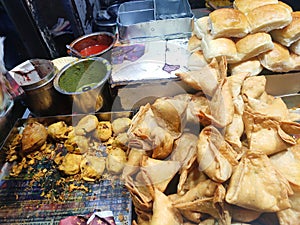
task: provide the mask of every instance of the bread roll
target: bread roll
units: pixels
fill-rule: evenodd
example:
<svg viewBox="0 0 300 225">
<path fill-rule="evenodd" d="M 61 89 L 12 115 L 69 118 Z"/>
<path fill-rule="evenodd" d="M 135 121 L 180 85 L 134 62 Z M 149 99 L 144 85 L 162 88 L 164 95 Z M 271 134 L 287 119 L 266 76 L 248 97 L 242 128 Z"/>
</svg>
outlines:
<svg viewBox="0 0 300 225">
<path fill-rule="evenodd" d="M 279 4 L 287 8 L 289 11 L 290 12 L 292 13 L 293 11 L 292 7 L 285 3 L 281 1 L 278 1 L 278 5 Z"/>
<path fill-rule="evenodd" d="M 293 69 L 291 70 L 296 71 L 300 71 L 300 55 L 299 55 L 292 53 L 290 55 L 293 65 Z"/>
<path fill-rule="evenodd" d="M 294 66 L 290 56 L 289 49 L 284 46 L 278 43 L 274 42 L 274 47 L 272 50 L 262 54 L 258 56 L 259 59 L 263 67 L 271 71 L 276 72 L 287 72 L 292 70 Z"/>
<path fill-rule="evenodd" d="M 282 29 L 279 29 L 271 31 L 271 35 L 274 41 L 278 42 L 283 45 L 289 47 L 291 44 L 300 39 L 300 11 L 296 11 L 298 12 L 292 12 L 292 22 L 287 26 Z"/>
<path fill-rule="evenodd" d="M 292 19 L 292 15 L 290 11 L 287 7 L 286 7 L 281 4 L 270 4 L 268 5 L 264 5 L 254 9 L 247 14 L 247 17 L 251 27 L 251 31 L 252 33 L 261 32 L 269 32 L 276 29 L 281 29 L 291 23 Z"/>
<path fill-rule="evenodd" d="M 252 10 L 256 8 L 264 5 L 273 4 L 277 4 L 278 2 L 278 0 L 263 0 L 265 1 L 259 0 L 236 0 L 233 2 L 233 6 L 234 8 L 239 10 L 245 14 L 246 14 Z"/>
<path fill-rule="evenodd" d="M 207 34 L 210 32 L 209 29 L 208 25 L 209 17 L 207 16 L 203 16 L 205 17 L 201 17 L 195 21 L 194 27 L 194 31 L 193 29 L 195 35 L 200 39 L 201 39 Z"/>
<path fill-rule="evenodd" d="M 300 40 L 299 40 L 295 42 L 290 46 L 290 48 L 289 49 L 294 53 L 298 55 L 300 55 Z"/>
<path fill-rule="evenodd" d="M 209 25 L 211 34 L 213 38 L 228 37 L 236 37 L 240 38 L 243 37 L 249 33 L 250 29 L 249 30 L 249 25 L 246 17 L 241 11 L 231 8 L 221 8 L 214 11 L 209 14 Z"/>
<path fill-rule="evenodd" d="M 243 73 L 248 73 L 252 76 L 258 75 L 263 69 L 263 68 L 259 60 L 258 60 L 257 57 L 250 59 L 246 61 L 241 62 L 233 64 L 229 64 L 229 70 L 232 76 L 233 75 Z"/>
<path fill-rule="evenodd" d="M 204 55 L 207 61 L 209 61 L 213 59 L 214 58 L 218 58 L 222 56 L 226 57 L 228 63 L 235 63 L 240 61 L 240 59 L 238 56 L 236 46 L 233 40 L 232 40 L 228 38 L 221 38 L 213 39 L 210 35 L 206 35 L 202 40 L 201 45 L 203 52 Z"/>
<path fill-rule="evenodd" d="M 241 39 L 236 42 L 236 46 L 238 54 L 242 55 L 240 56 L 242 60 L 246 60 L 254 57 L 259 55 L 260 54 L 270 50 L 274 47 L 271 37 L 268 33 L 262 32 L 258 32 L 260 33 L 250 34 Z"/>
</svg>

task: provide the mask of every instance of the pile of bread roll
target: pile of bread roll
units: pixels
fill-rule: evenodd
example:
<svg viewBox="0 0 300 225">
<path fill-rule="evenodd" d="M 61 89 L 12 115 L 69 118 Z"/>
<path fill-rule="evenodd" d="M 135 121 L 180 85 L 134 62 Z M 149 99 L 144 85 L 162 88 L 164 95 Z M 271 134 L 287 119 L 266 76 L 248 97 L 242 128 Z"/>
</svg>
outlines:
<svg viewBox="0 0 300 225">
<path fill-rule="evenodd" d="M 252 75 L 259 75 L 264 68 L 270 71 L 280 73 L 300 70 L 300 12 L 294 11 L 289 5 L 277 0 L 235 0 L 233 4 L 233 8 L 221 8 L 212 12 L 207 16 L 195 20 L 193 35 L 189 40 L 188 48 L 193 52 L 192 57 L 200 59 L 201 63 L 209 62 L 214 58 L 226 56 L 230 73 L 248 72 Z"/>
</svg>

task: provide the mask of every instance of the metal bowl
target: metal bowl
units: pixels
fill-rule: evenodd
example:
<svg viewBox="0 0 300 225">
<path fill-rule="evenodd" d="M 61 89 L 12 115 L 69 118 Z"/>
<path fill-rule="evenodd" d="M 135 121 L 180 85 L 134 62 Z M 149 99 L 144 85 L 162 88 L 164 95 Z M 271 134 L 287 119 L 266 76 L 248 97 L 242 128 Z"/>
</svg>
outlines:
<svg viewBox="0 0 300 225">
<path fill-rule="evenodd" d="M 91 113 L 99 111 L 103 106 L 106 102 L 108 98 L 103 92 L 104 88 L 111 73 L 111 66 L 109 62 L 105 59 L 100 57 L 90 58 L 82 59 L 75 61 L 69 64 L 62 69 L 54 79 L 54 88 L 60 93 L 68 97 L 68 103 L 67 103 L 72 110 L 72 113 Z"/>
<path fill-rule="evenodd" d="M 70 45 L 73 48 L 79 52 L 80 52 L 83 57 L 95 57 L 100 56 L 111 49 L 115 43 L 116 39 L 115 35 L 109 32 L 96 32 L 86 35 L 82 36 L 73 41 Z M 67 53 L 72 56 L 76 56 L 77 55 L 73 55 L 71 51 L 67 49 Z"/>
</svg>

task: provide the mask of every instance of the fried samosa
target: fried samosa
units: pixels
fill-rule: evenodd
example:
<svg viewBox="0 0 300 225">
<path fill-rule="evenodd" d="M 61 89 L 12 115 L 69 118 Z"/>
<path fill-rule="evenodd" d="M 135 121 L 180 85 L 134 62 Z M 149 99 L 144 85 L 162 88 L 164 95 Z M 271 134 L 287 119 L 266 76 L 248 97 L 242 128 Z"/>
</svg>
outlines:
<svg viewBox="0 0 300 225">
<path fill-rule="evenodd" d="M 288 148 L 295 144 L 296 144 L 294 138 L 282 130 L 280 124 L 277 120 L 260 114 L 256 114 L 245 111 L 243 116 L 243 120 L 245 125 L 245 131 L 248 141 L 249 149 L 253 151 L 260 151 L 268 155 L 270 155 L 279 152 Z"/>
<path fill-rule="evenodd" d="M 222 135 L 216 128 L 212 126 L 208 126 L 203 129 L 200 134 L 197 146 L 197 160 L 199 165 L 199 169 L 202 170 L 209 177 L 213 180 L 221 183 L 229 179 L 232 173 L 233 167 L 235 165 L 237 165 L 237 153 L 233 149 L 224 139 Z"/>
<path fill-rule="evenodd" d="M 248 151 L 242 158 L 238 166 L 234 171 L 230 180 L 226 195 L 226 201 L 231 204 L 239 206 L 248 209 L 260 212 L 275 212 L 289 208 L 291 206 L 289 202 L 289 195 L 293 194 L 293 192 L 286 178 L 285 178 L 275 169 L 267 155 L 261 152 L 256 152 Z"/>
<path fill-rule="evenodd" d="M 157 189 L 155 189 L 154 193 L 153 214 L 150 224 L 151 225 L 181 225 L 183 224 L 183 220 L 181 215 L 179 211 L 174 207 L 172 203 L 166 195 Z"/>
<path fill-rule="evenodd" d="M 188 101 L 174 98 L 162 97 L 163 98 L 158 98 L 151 106 L 152 111 L 154 115 L 158 125 L 164 129 L 166 129 L 174 138 L 178 138 L 181 134 L 186 124 L 186 119 L 187 119 L 186 115 L 187 111 Z"/>
<path fill-rule="evenodd" d="M 162 192 L 164 192 L 166 189 L 169 183 L 177 173 L 179 171 L 180 167 L 180 163 L 178 162 L 172 161 L 158 160 L 145 156 L 144 155 L 142 161 L 141 166 L 142 164 L 141 170 L 148 178 L 148 182 L 151 182 L 147 185 L 151 185 Z"/>
<path fill-rule="evenodd" d="M 282 151 L 276 154 L 271 156 L 270 159 L 275 168 L 278 169 L 287 180 L 294 185 L 298 186 L 300 189 L 300 144 L 298 143 L 294 146 L 289 148 L 285 151 Z"/>
</svg>

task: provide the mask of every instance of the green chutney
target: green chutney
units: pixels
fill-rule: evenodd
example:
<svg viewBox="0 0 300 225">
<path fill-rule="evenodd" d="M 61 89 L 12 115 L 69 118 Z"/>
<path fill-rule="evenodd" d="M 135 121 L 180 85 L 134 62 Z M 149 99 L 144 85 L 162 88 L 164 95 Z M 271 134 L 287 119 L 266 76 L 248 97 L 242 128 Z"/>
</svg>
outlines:
<svg viewBox="0 0 300 225">
<path fill-rule="evenodd" d="M 58 83 L 61 89 L 62 89 L 67 92 L 81 92 L 86 91 L 92 88 L 101 82 L 101 80 L 105 77 L 107 70 L 106 66 L 100 61 L 94 60 L 85 60 L 80 62 L 79 62 L 71 66 L 65 70 L 59 79 Z"/>
</svg>

